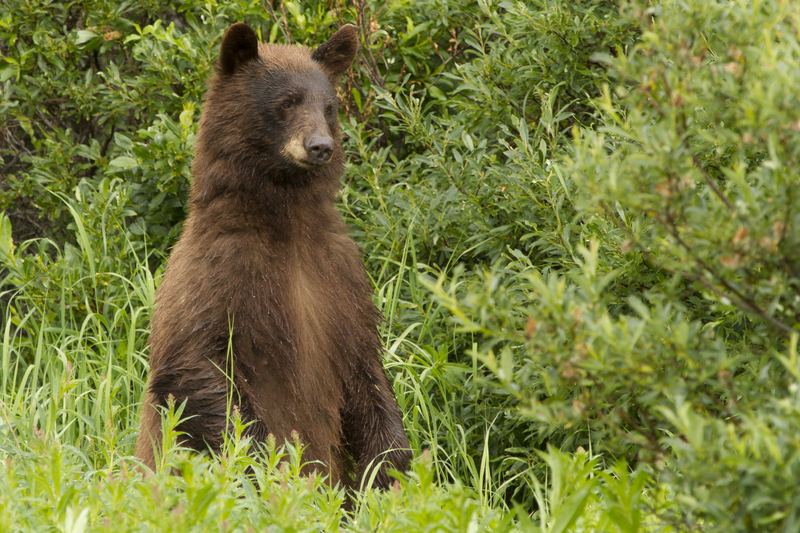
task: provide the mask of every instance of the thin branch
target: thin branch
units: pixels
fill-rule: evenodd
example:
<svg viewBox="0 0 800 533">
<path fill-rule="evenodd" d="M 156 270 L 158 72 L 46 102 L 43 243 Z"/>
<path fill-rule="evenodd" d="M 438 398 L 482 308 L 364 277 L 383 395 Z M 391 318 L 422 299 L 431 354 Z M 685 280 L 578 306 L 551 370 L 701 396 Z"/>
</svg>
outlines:
<svg viewBox="0 0 800 533">
<path fill-rule="evenodd" d="M 280 5 L 286 27 L 281 23 L 279 18 L 275 12 L 272 4 L 272 0 L 267 0 L 263 5 L 265 11 L 269 13 L 281 31 L 287 43 L 290 44 L 292 43 L 291 35 L 288 29 L 288 22 L 282 0 Z"/>
<path fill-rule="evenodd" d="M 12 436 L 18 450 L 21 454 L 22 450 L 16 435 L 15 430 L 11 423 L 10 419 L 6 410 L 4 402 L 0 402 L 0 408 L 2 408 L 4 418 L 9 428 L 9 431 Z"/>
<path fill-rule="evenodd" d="M 719 188 L 712 177 L 707 172 L 696 154 L 692 152 L 692 159 L 695 165 L 702 173 L 706 182 L 716 194 L 730 210 L 736 212 L 735 207 L 732 203 Z"/>
<path fill-rule="evenodd" d="M 700 259 L 693 257 L 700 268 L 698 272 L 686 271 L 682 273 L 693 280 L 698 281 L 722 298 L 726 298 L 739 308 L 757 315 L 775 327 L 787 337 L 796 332 L 794 329 L 768 314 L 754 302 L 731 285 L 725 280 L 720 278 L 710 266 Z M 614 221 L 616 227 L 628 235 L 631 242 L 635 244 L 646 260 L 654 264 L 661 264 L 635 237 L 632 232 L 613 215 L 604 202 L 600 202 L 601 209 Z M 691 253 L 692 248 L 675 233 L 670 225 L 659 217 L 659 221 L 684 249 Z M 725 292 L 710 281 L 702 274 L 703 269 L 712 275 L 718 283 L 731 292 Z"/>
</svg>

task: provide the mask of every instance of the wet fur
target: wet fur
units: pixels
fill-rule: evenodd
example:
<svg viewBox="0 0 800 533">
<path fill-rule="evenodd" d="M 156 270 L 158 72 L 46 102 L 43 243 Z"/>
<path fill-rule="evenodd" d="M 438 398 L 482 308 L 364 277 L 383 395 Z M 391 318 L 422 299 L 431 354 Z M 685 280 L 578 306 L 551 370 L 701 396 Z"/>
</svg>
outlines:
<svg viewBox="0 0 800 533">
<path fill-rule="evenodd" d="M 357 246 L 345 234 L 346 229 L 334 206 L 343 166 L 343 153 L 333 88 L 356 54 L 357 41 L 354 27 L 346 26 L 314 52 L 299 46 L 258 45 L 254 55 L 248 29 L 235 24 L 226 35 L 217 70 L 206 97 L 197 140 L 189 214 L 183 233 L 171 254 L 157 297 L 150 339 L 150 378 L 136 454 L 148 468 L 155 469 L 154 444 L 161 444 L 161 422 L 155 406 L 164 406 L 170 393 L 178 403 L 186 401 L 183 444 L 195 450 L 219 449 L 227 424 L 227 397 L 231 386 L 220 369 L 226 369 L 230 323 L 232 327 L 234 399 L 255 440 L 264 441 L 271 432 L 281 444 L 296 430 L 306 447 L 302 460 L 325 463 L 307 467 L 330 475 L 331 482 L 352 485 L 366 475 L 369 462 L 387 459 L 395 469 L 405 470 L 410 456 L 398 406 L 380 361 L 379 318 Z M 333 155 L 325 166 L 304 168 L 286 148 L 313 129 L 323 130 L 325 125 L 334 141 Z M 390 482 L 384 465 L 375 480 L 385 489 Z M 295 97 L 297 105 L 288 113 L 279 103 Z"/>
</svg>

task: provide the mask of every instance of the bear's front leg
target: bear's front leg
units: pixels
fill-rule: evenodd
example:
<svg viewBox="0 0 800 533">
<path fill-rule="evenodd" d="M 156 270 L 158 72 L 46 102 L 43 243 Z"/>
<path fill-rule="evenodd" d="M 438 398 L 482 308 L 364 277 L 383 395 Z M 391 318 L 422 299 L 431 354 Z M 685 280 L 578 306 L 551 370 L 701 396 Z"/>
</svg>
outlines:
<svg viewBox="0 0 800 533">
<path fill-rule="evenodd" d="M 402 424 L 402 415 L 394 397 L 393 390 L 377 356 L 367 360 L 362 360 L 353 369 L 349 382 L 345 384 L 345 411 L 343 415 L 343 432 L 348 449 L 356 461 L 358 482 L 363 489 L 372 475 L 374 468 L 379 468 L 374 485 L 382 489 L 388 489 L 392 481 L 386 470 L 392 468 L 401 472 L 407 470 L 411 455 L 409 443 Z"/>
<path fill-rule="evenodd" d="M 202 361 L 196 365 L 173 368 L 162 368 L 151 378 L 143 415 L 142 428 L 137 443 L 136 454 L 151 471 L 156 469 L 156 453 L 162 453 L 161 419 L 158 407 L 167 407 L 170 395 L 174 399 L 176 407 L 186 402 L 180 421 L 176 429 L 180 434 L 177 442 L 182 446 L 199 452 L 209 450 L 215 453 L 219 452 L 223 441 L 223 432 L 232 430 L 229 416 L 234 408 L 238 409 L 243 423 L 253 422 L 245 431 L 245 436 L 251 436 L 256 441 L 265 441 L 269 432 L 265 425 L 256 417 L 248 394 L 236 387 L 231 395 L 230 382 L 220 369 L 208 361 Z"/>
</svg>

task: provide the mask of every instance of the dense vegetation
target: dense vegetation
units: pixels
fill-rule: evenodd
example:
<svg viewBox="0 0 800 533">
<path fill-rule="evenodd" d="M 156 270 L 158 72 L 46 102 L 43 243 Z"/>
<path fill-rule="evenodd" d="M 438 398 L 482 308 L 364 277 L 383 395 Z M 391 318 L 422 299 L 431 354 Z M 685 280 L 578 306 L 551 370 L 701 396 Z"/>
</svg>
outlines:
<svg viewBox="0 0 800 533">
<path fill-rule="evenodd" d="M 797 354 L 800 306 L 800 5 L 786 0 L 514 1 L 468 0 L 155 2 L 6 0 L 0 4 L 0 247 L 2 306 L 0 375 L 0 529 L 83 532 L 91 530 L 248 531 L 721 531 L 798 531 L 800 523 L 800 361 Z M 341 195 L 341 210 L 364 254 L 384 322 L 385 359 L 418 461 L 393 491 L 363 493 L 350 516 L 339 510 L 344 495 L 319 480 L 297 477 L 302 445 L 277 443 L 253 461 L 247 442 L 232 434 L 221 457 L 210 459 L 172 450 L 163 460 L 184 474 L 140 477 L 131 458 L 146 375 L 148 318 L 169 248 L 180 235 L 201 98 L 225 29 L 236 20 L 249 23 L 265 41 L 319 45 L 344 21 L 360 25 L 363 50 L 340 92 L 348 162 Z M 164 421 L 174 427 L 180 405 Z"/>
</svg>

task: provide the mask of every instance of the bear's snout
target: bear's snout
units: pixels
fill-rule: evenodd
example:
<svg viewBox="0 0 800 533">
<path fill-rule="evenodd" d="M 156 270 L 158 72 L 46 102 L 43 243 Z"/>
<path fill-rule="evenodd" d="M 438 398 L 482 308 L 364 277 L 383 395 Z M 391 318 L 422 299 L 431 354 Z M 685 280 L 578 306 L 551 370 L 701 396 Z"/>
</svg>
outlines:
<svg viewBox="0 0 800 533">
<path fill-rule="evenodd" d="M 333 139 L 327 136 L 312 135 L 305 143 L 305 149 L 308 157 L 314 164 L 321 165 L 327 162 L 331 157 L 334 144 Z"/>
</svg>

